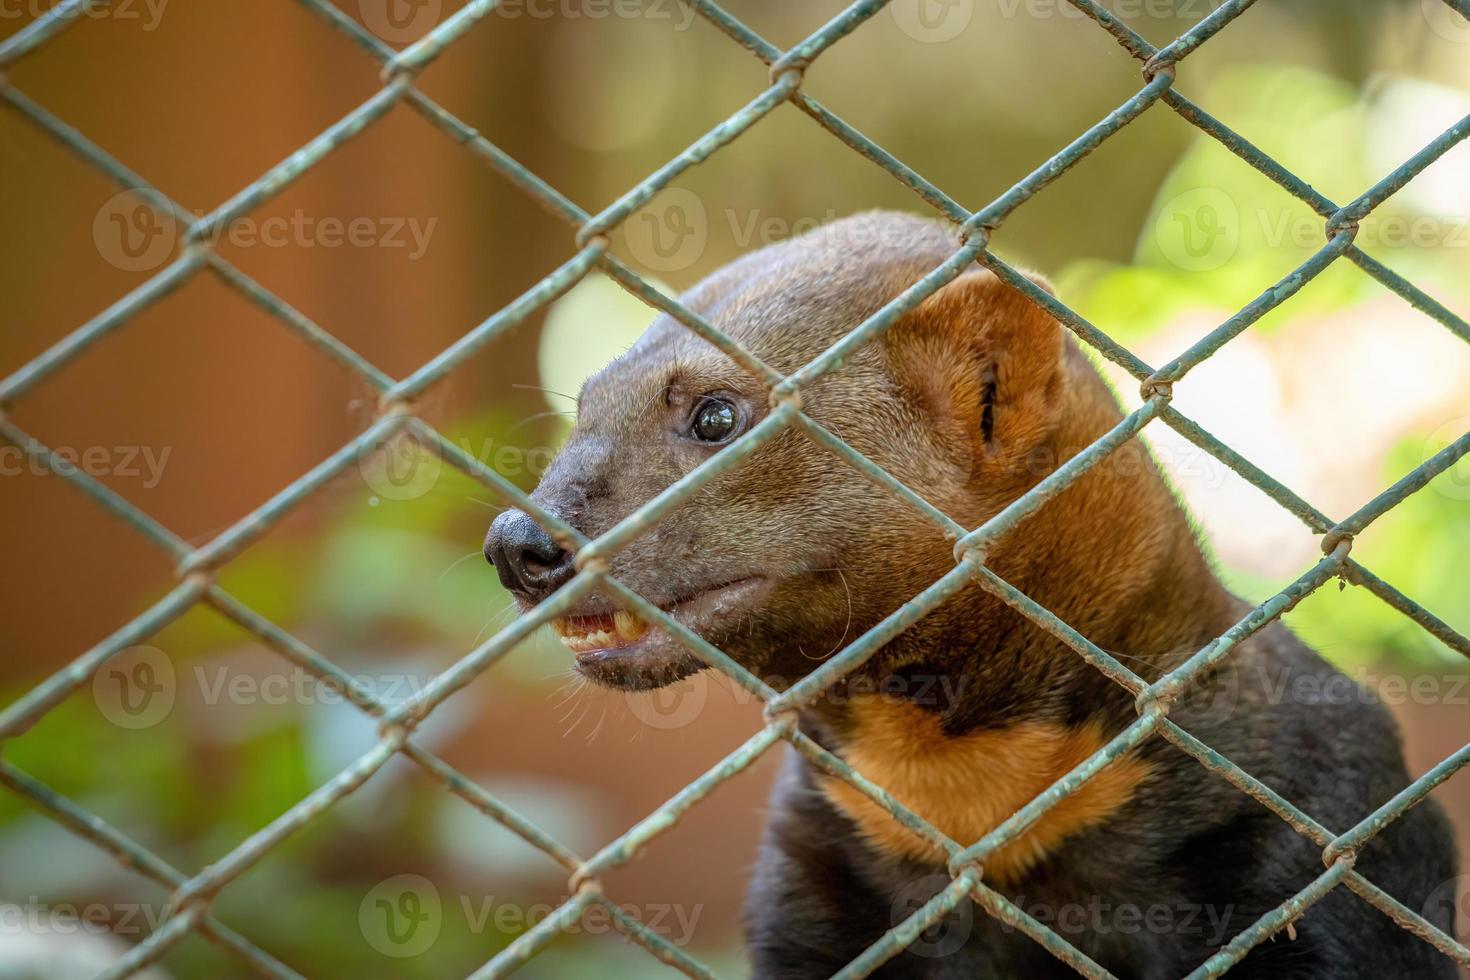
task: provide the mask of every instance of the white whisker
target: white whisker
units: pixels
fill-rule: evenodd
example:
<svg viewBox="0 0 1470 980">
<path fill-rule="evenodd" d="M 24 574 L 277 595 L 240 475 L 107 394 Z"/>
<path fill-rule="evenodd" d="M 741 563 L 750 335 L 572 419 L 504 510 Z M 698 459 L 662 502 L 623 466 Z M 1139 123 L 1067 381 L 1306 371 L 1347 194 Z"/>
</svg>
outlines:
<svg viewBox="0 0 1470 980">
<path fill-rule="evenodd" d="M 483 552 L 477 550 L 468 553 L 450 563 L 440 575 L 438 580 L 442 581 L 445 576 L 456 567 L 465 561 L 483 554 Z"/>
</svg>

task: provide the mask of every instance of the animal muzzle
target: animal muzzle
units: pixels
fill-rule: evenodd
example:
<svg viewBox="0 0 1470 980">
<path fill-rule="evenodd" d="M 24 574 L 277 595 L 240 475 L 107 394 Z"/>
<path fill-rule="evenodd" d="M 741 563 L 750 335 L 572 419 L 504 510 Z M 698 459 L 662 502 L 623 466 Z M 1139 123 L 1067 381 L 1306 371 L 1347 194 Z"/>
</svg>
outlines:
<svg viewBox="0 0 1470 980">
<path fill-rule="evenodd" d="M 573 555 L 558 544 L 527 514 L 519 510 L 506 510 L 494 520 L 485 538 L 484 555 L 495 568 L 505 589 L 533 601 L 540 601 L 570 580 L 575 574 Z"/>
</svg>

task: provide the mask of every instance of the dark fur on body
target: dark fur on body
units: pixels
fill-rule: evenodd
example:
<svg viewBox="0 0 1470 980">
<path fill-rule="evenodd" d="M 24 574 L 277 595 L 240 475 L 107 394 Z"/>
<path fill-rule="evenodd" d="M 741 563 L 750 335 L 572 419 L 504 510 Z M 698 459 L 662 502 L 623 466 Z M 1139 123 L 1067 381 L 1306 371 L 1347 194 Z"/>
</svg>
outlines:
<svg viewBox="0 0 1470 980">
<path fill-rule="evenodd" d="M 610 572 L 778 687 L 791 683 L 953 568 L 952 543 L 919 515 L 789 428 L 611 559 Z M 1319 848 L 1230 784 L 1156 735 L 986 865 L 986 880 L 1119 977 L 1180 977 L 1324 870 Z M 973 583 L 903 633 L 801 717 L 804 730 L 967 845 L 1137 718 L 1131 696 L 1050 635 Z M 1108 387 L 1058 324 L 984 270 L 971 269 L 801 394 L 806 411 L 966 527 L 980 525 L 1123 417 Z M 1219 585 L 1167 483 L 1135 439 L 990 548 L 988 567 L 1150 681 L 1230 628 L 1249 608 Z M 947 882 L 942 861 L 789 751 L 746 905 L 750 954 L 759 980 L 825 977 L 841 968 Z M 1339 674 L 1276 623 L 1237 646 L 1223 667 L 1172 708 L 1170 718 L 1339 834 L 1407 784 L 1397 730 L 1385 709 L 1364 699 L 1313 696 Z M 584 390 L 574 435 L 536 491 L 536 500 L 595 537 L 714 452 L 683 437 L 691 406 L 713 391 L 740 407 L 747 428 L 770 411 L 763 389 L 731 361 L 666 316 Z M 897 214 L 860 214 L 742 258 L 695 287 L 683 301 L 781 371 L 798 369 L 951 255 L 958 244 L 944 226 Z M 1449 961 L 1341 887 L 1231 971 L 1243 977 L 1451 977 Z M 875 974 L 884 977 L 1034 977 L 1075 975 L 1030 938 L 968 905 Z M 1424 904 L 1456 870 L 1444 817 L 1427 801 L 1394 823 L 1359 855 L 1357 868 L 1395 897 L 1448 930 L 1453 909 Z M 583 674 L 609 685 L 638 690 L 677 681 L 703 665 L 658 630 L 631 650 L 577 659 Z M 616 604 L 594 596 L 573 612 L 606 613 Z"/>
<path fill-rule="evenodd" d="M 1255 801 L 1157 737 L 1140 751 L 1158 765 L 1131 800 L 1109 819 L 1070 838 L 1027 875 L 998 890 L 1119 978 L 1178 978 L 1195 969 L 1224 943 L 1324 872 L 1320 850 Z M 759 979 L 829 977 L 949 882 L 941 864 L 893 857 L 873 848 L 820 790 L 808 765 L 792 751 L 785 760 L 747 903 L 750 950 Z M 1287 701 L 1256 710 L 1245 700 L 1233 718 L 1196 722 L 1185 707 L 1173 719 L 1334 831 L 1348 828 L 1407 784 L 1395 727 L 1384 710 L 1355 701 L 1350 705 Z M 1448 978 L 1456 975 L 1449 960 L 1340 886 L 1295 921 L 1295 939 L 1281 933 L 1256 948 L 1228 976 L 1267 978 Z M 881 978 L 1072 977 L 1077 975 L 1029 937 L 968 903 L 872 976 Z M 1448 827 L 1433 803 L 1423 803 L 1367 846 L 1355 865 L 1366 877 L 1445 930 L 1453 929 L 1453 894 L 1443 895 L 1456 870 Z M 1282 628 L 1271 627 L 1236 654 L 1259 665 L 1269 688 L 1287 677 L 1325 679 L 1336 672 Z M 1249 683 L 1240 696 L 1260 699 L 1264 690 Z"/>
</svg>

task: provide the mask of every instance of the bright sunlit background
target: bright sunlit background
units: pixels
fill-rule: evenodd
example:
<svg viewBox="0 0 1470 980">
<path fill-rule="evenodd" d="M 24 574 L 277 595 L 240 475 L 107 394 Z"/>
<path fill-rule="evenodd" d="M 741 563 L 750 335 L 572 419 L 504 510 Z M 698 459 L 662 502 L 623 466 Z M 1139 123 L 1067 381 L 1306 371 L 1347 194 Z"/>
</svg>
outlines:
<svg viewBox="0 0 1470 980">
<path fill-rule="evenodd" d="M 205 542 L 361 432 L 374 416 L 375 393 L 206 270 L 39 386 L 9 410 L 13 421 L 193 543 Z M 375 726 L 216 612 L 186 613 L 5 748 L 5 758 L 190 873 L 219 858 L 369 748 Z M 403 104 L 224 236 L 219 253 L 396 379 L 411 372 L 574 254 L 573 230 Z M 138 0 L 90 17 L 12 68 L 5 80 L 193 211 L 209 211 L 380 89 L 378 67 L 344 36 L 291 0 L 210 3 Z M 1048 275 L 1064 301 L 1154 366 L 1170 360 L 1288 273 L 1324 243 L 1322 220 L 1270 180 L 1159 104 L 1019 210 L 993 238 L 1002 257 Z M 565 871 L 400 759 L 222 893 L 217 917 L 306 975 L 435 978 L 471 972 L 568 894 Z M 1176 406 L 1331 517 L 1339 520 L 1470 428 L 1470 345 L 1342 260 L 1178 384 Z M 763 89 L 767 67 L 678 3 L 521 2 L 488 17 L 420 77 L 422 90 L 583 207 L 596 212 Z M 1140 88 L 1138 65 L 1102 30 L 1059 0 L 899 0 L 820 58 L 805 90 L 969 208 L 983 206 Z M 224 588 L 393 700 L 411 693 L 509 621 L 508 599 L 480 555 L 480 538 L 501 503 L 438 459 L 396 457 L 352 468 L 220 573 Z M 1438 0 L 1277 0 L 1257 5 L 1181 64 L 1175 86 L 1335 202 L 1351 200 L 1470 110 L 1470 24 Z M 569 683 L 567 654 L 538 634 L 432 716 L 422 742 L 584 856 L 637 821 L 756 730 L 760 707 L 704 675 L 657 697 L 600 693 Z M 137 204 L 10 106 L 0 107 L 1 375 L 7 375 L 165 267 L 178 242 L 137 218 Z M 675 292 L 739 254 L 838 216 L 877 206 L 927 213 L 924 201 L 787 105 L 636 212 L 613 239 L 617 255 Z M 152 604 L 175 583 L 169 557 L 61 481 L 7 455 L 0 490 L 6 547 L 0 606 L 0 705 L 6 705 Z M 448 376 L 419 406 L 458 445 L 528 490 L 562 438 L 580 381 L 633 341 L 651 310 L 597 274 Z M 87 976 L 164 915 L 166 892 L 0 791 L 0 976 Z M 609 894 L 668 938 L 738 977 L 739 906 L 775 757 L 721 788 L 608 884 Z M 1464 743 L 1470 723 L 1464 660 L 1362 589 L 1326 587 L 1287 617 L 1310 643 L 1369 685 L 1418 679 L 1423 695 L 1391 696 L 1416 776 Z M 1320 558 L 1318 537 L 1226 468 L 1157 424 L 1148 430 L 1232 586 L 1259 602 Z M 1463 460 L 1358 538 L 1353 556 L 1464 634 L 1470 630 L 1470 465 Z M 1470 317 L 1470 147 L 1460 145 L 1365 220 L 1357 243 L 1462 317 Z M 672 972 L 592 921 L 528 965 L 531 977 L 652 976 Z M 728 9 L 778 46 L 792 45 L 842 9 L 837 0 L 728 0 Z M 338 0 L 343 10 L 398 47 L 452 13 L 458 1 Z M 1208 0 L 1107 3 L 1153 43 L 1164 44 L 1210 11 Z M 433 902 L 433 937 L 405 947 L 373 911 L 408 891 Z M 239 976 L 240 965 L 195 936 L 164 958 L 157 977 Z M 167 693 L 154 710 L 130 714 L 119 682 L 144 664 Z M 1470 842 L 1470 786 L 1463 777 L 1435 793 Z M 0 3 L 0 39 L 22 29 L 50 0 Z M 88 908 L 102 925 L 63 933 L 55 923 Z M 25 971 L 64 954 L 82 964 L 75 973 Z M 1118 378 L 1121 399 L 1137 405 L 1136 383 Z"/>
</svg>

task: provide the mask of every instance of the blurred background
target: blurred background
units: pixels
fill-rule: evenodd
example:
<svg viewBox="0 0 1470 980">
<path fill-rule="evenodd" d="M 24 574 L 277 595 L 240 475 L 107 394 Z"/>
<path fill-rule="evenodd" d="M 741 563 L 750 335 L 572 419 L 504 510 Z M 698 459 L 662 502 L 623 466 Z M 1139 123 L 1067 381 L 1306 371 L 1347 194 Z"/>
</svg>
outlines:
<svg viewBox="0 0 1470 980">
<path fill-rule="evenodd" d="M 204 543 L 357 435 L 375 416 L 376 393 L 205 270 L 10 407 L 15 423 L 193 543 Z M 362 715 L 208 608 L 197 608 L 146 641 L 5 749 L 5 758 L 191 873 L 225 854 L 370 747 L 375 731 Z M 573 231 L 403 104 L 221 237 L 219 253 L 396 379 L 408 374 L 574 254 Z M 95 13 L 11 68 L 5 79 L 190 209 L 205 214 L 379 90 L 378 66 L 340 32 L 289 0 L 132 0 Z M 428 978 L 470 973 L 568 894 L 565 871 L 400 759 L 222 893 L 216 915 L 306 975 Z M 1050 276 L 1064 301 L 1154 365 L 1171 359 L 1321 247 L 1322 223 L 1305 206 L 1159 105 L 1018 211 L 993 240 L 1002 257 Z M 420 76 L 421 89 L 584 208 L 599 210 L 758 93 L 769 77 L 760 61 L 674 1 L 521 0 L 486 18 Z M 1470 346 L 1342 261 L 1203 365 L 1175 390 L 1179 408 L 1337 520 L 1470 428 Z M 983 206 L 1140 88 L 1138 67 L 1108 35 L 1061 0 L 899 0 L 819 59 L 805 89 L 970 209 Z M 500 502 L 437 459 L 394 456 L 351 468 L 220 573 L 222 586 L 393 701 L 409 694 L 503 627 L 511 613 L 479 543 Z M 1470 24 L 1438 0 L 1292 0 L 1256 6 L 1182 64 L 1176 87 L 1340 204 L 1357 195 L 1470 110 Z M 537 634 L 431 717 L 423 743 L 581 854 L 593 853 L 735 747 L 761 723 L 750 698 L 705 674 L 658 696 L 581 689 L 555 639 Z M 0 377 L 9 374 L 161 270 L 178 243 L 118 188 L 8 106 L 0 110 Z M 676 292 L 740 253 L 859 209 L 927 205 L 787 104 L 636 213 L 613 238 L 616 254 Z M 168 555 L 14 452 L 0 457 L 5 586 L 0 591 L 0 704 L 8 704 L 160 598 L 175 581 Z M 652 311 L 597 274 L 450 374 L 418 406 L 454 443 L 528 490 L 564 435 L 580 380 L 636 338 Z M 82 963 L 145 937 L 164 911 L 165 893 L 5 792 L 0 796 L 0 977 L 62 949 Z M 718 790 L 607 885 L 611 896 L 665 937 L 738 977 L 739 909 L 775 754 Z M 1470 675 L 1464 660 L 1361 589 L 1324 588 L 1286 618 L 1306 639 L 1390 703 L 1402 721 L 1415 776 L 1462 745 L 1470 731 Z M 1259 602 L 1295 578 L 1321 554 L 1310 531 L 1227 469 L 1155 425 L 1148 430 L 1235 589 Z M 1463 460 L 1359 537 L 1353 555 L 1463 633 L 1470 631 L 1470 464 Z M 1460 145 L 1364 221 L 1358 244 L 1464 317 L 1470 316 L 1470 147 Z M 601 922 L 584 925 L 525 967 L 533 978 L 670 975 Z M 457 0 L 337 0 L 342 11 L 397 48 L 459 8 Z M 795 43 L 842 9 L 837 0 L 728 0 L 728 9 L 779 47 Z M 1104 4 L 1157 45 L 1209 14 L 1210 0 L 1118 0 Z M 241 967 L 195 936 L 166 956 L 157 976 L 231 978 Z M 408 890 L 435 912 L 407 944 L 373 911 Z M 1470 847 L 1470 778 L 1436 791 Z M 25 27 L 51 0 L 0 2 L 0 39 Z M 122 685 L 146 664 L 163 695 L 134 712 Z"/>
</svg>

